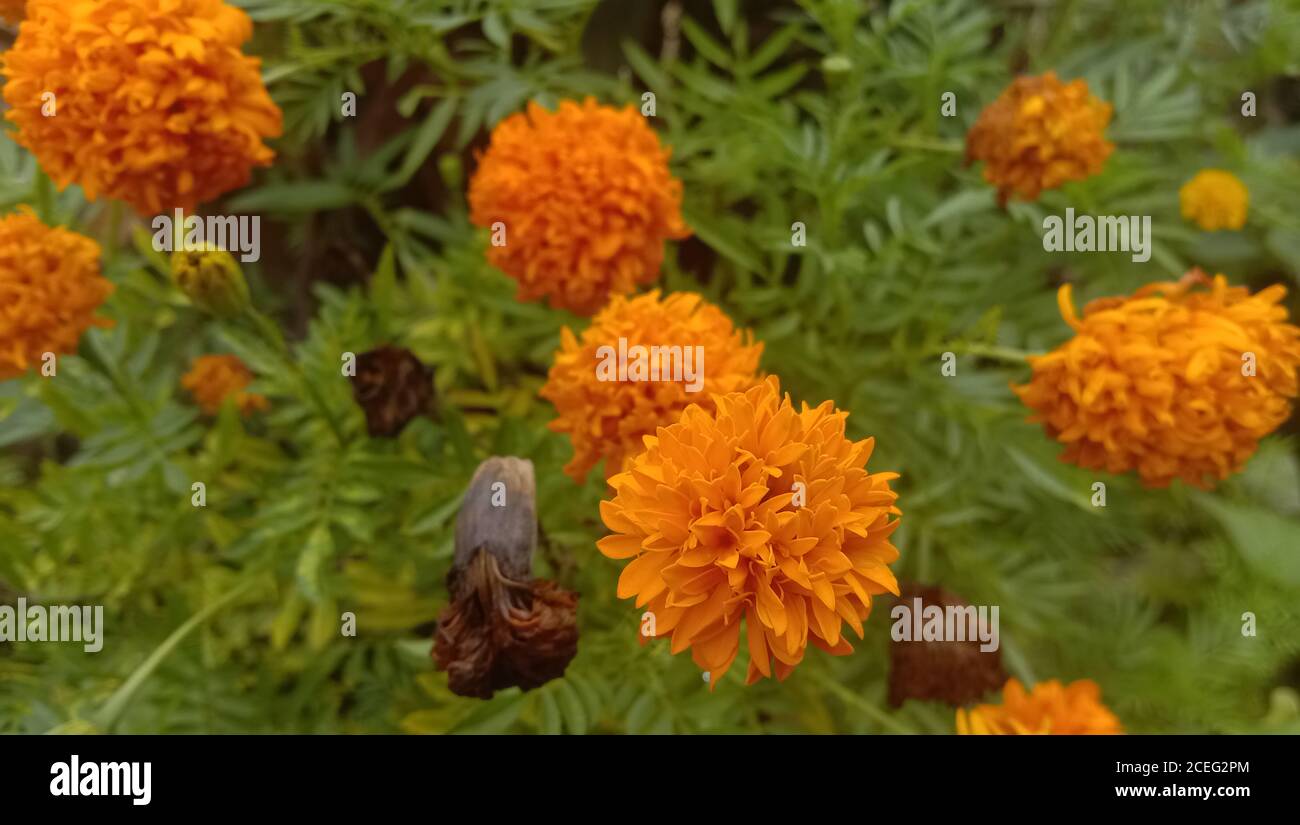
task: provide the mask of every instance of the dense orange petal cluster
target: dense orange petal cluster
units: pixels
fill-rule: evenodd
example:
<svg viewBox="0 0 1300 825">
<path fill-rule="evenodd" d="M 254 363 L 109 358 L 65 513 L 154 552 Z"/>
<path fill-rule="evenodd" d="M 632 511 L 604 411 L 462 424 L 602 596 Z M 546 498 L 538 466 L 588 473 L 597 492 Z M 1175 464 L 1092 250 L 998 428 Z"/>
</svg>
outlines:
<svg viewBox="0 0 1300 825">
<path fill-rule="evenodd" d="M 846 622 L 861 639 L 873 596 L 899 590 L 889 566 L 899 555 L 888 539 L 900 522 L 890 481 L 898 474 L 866 471 L 875 439 L 852 442 L 845 437 L 846 415 L 829 402 L 796 410 L 774 376 L 746 391 L 715 397 L 715 412 L 692 404 L 676 423 L 645 439 L 646 450 L 631 461 L 627 471 L 609 479 L 616 496 L 600 504 L 603 522 L 614 533 L 598 541 L 600 552 L 613 559 L 631 559 L 620 575 L 617 592 L 653 614 L 642 626 L 644 636 L 670 636 L 673 654 L 691 648 L 693 659 L 717 684 L 738 654 L 741 622 L 745 621 L 749 657 L 748 682 L 774 675 L 783 680 L 802 659 L 808 642 L 839 656 L 853 649 L 841 632 Z"/>
<path fill-rule="evenodd" d="M 1216 169 L 1204 169 L 1181 187 L 1179 193 L 1181 214 L 1186 219 L 1194 222 L 1205 231 L 1242 228 L 1246 221 L 1249 202 L 1249 192 L 1243 183 L 1230 172 Z"/>
<path fill-rule="evenodd" d="M 1111 117 L 1112 107 L 1094 97 L 1082 78 L 1063 84 L 1052 71 L 1043 75 L 1018 77 L 992 104 L 985 108 L 967 135 L 966 161 L 984 161 L 984 179 L 998 188 L 999 202 L 1005 204 L 1011 194 L 1028 201 L 1037 199 L 1042 190 L 1056 188 L 1069 181 L 1081 180 L 1098 173 L 1115 147 L 1103 137 Z"/>
<path fill-rule="evenodd" d="M 1034 371 L 1030 383 L 1013 388 L 1051 436 L 1066 446 L 1062 459 L 1082 467 L 1120 473 L 1136 469 L 1146 486 L 1163 487 L 1176 478 L 1204 488 L 1240 469 L 1262 438 L 1288 419 L 1297 389 L 1297 368 L 1300 364 L 1300 328 L 1288 323 L 1284 287 L 1276 284 L 1252 296 L 1245 287 L 1230 287 L 1221 274 L 1212 279 L 1195 269 L 1178 282 L 1149 283 L 1127 298 L 1102 298 L 1087 304 L 1082 318 L 1076 317 L 1068 284 L 1057 295 L 1063 317 L 1076 332 L 1070 340 L 1048 354 L 1029 359 Z"/>
<path fill-rule="evenodd" d="M 668 171 L 669 150 L 662 147 L 654 131 L 631 105 L 620 110 L 602 105 L 588 97 L 582 104 L 564 100 L 554 114 L 532 102 L 527 111 L 507 118 L 496 126 L 468 189 L 472 222 L 481 227 L 504 226 L 503 238 L 494 238 L 487 259 L 517 282 L 520 300 L 548 299 L 551 305 L 591 316 L 613 295 L 625 294 L 658 277 L 666 239 L 686 238 L 690 233 L 680 214 L 682 186 Z"/>
<path fill-rule="evenodd" d="M 721 310 L 694 293 L 673 293 L 661 299 L 657 290 L 634 298 L 615 297 L 578 339 L 566 326 L 561 332 L 561 344 L 540 395 L 554 404 L 558 417 L 548 425 L 554 431 L 569 434 L 575 453 L 564 471 L 580 483 L 603 457 L 606 477 L 622 471 L 627 459 L 643 450 L 643 437 L 677 420 L 681 412 L 693 402 L 712 410 L 711 395 L 748 389 L 755 381 L 763 344 L 753 342 L 750 332 L 737 330 Z M 683 356 L 687 347 L 700 347 L 703 358 L 694 368 L 703 375 L 702 388 L 691 393 L 685 380 L 640 381 L 602 380 L 601 357 L 619 349 L 620 338 L 630 347 L 675 347 Z M 652 350 L 646 356 L 657 355 L 655 372 L 665 376 L 679 359 L 662 357 L 663 353 Z"/>
<path fill-rule="evenodd" d="M 228 397 L 232 397 L 241 414 L 245 416 L 268 407 L 267 399 L 259 394 L 244 392 L 245 388 L 252 382 L 254 375 L 236 355 L 203 355 L 193 360 L 191 368 L 182 378 L 181 383 L 192 395 L 200 408 L 206 415 L 216 415 Z"/>
<path fill-rule="evenodd" d="M 46 226 L 28 208 L 0 219 L 0 380 L 12 378 L 39 364 L 45 353 L 75 353 L 80 336 L 90 325 L 107 326 L 108 322 L 93 315 L 114 288 L 100 273 L 100 247 L 95 241 L 64 228 Z"/>
<path fill-rule="evenodd" d="M 19 127 L 15 139 L 33 153 L 43 169 L 60 187 L 79 183 L 91 200 L 101 195 L 125 201 L 144 216 L 179 207 L 186 210 L 247 183 L 253 165 L 269 165 L 274 153 L 261 141 L 281 134 L 282 117 L 262 83 L 259 60 L 242 54 L 239 46 L 251 36 L 252 23 L 243 11 L 216 0 L 30 0 L 27 18 L 12 48 L 4 54 L 5 99 L 12 108 L 5 116 Z"/>
<path fill-rule="evenodd" d="M 1102 703 L 1099 685 L 1090 680 L 1081 680 L 1065 685 L 1056 680 L 1038 683 L 1028 693 L 1016 679 L 1009 679 L 1003 690 L 1003 703 L 999 705 L 979 705 L 968 711 L 957 709 L 956 725 L 958 734 L 990 735 L 1042 734 L 1063 735 L 1102 734 L 1123 734 L 1123 728 L 1118 718 Z"/>
</svg>

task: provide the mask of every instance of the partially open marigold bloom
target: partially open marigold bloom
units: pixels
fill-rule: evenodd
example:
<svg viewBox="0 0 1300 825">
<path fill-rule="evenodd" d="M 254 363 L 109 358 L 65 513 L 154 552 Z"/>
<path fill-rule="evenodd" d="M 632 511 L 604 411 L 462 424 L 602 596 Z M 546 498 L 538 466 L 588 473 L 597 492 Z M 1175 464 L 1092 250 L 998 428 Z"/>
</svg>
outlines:
<svg viewBox="0 0 1300 825">
<path fill-rule="evenodd" d="M 1111 118 L 1112 106 L 1092 96 L 1084 79 L 1076 79 L 1064 85 L 1052 71 L 1043 75 L 1018 77 L 992 104 L 985 108 L 967 135 L 967 163 L 977 160 L 985 162 L 984 179 L 997 187 L 999 202 L 1004 205 L 1011 195 L 1030 201 L 1037 199 L 1042 190 L 1056 188 L 1067 182 L 1084 179 L 1100 172 L 1114 146 L 1104 138 L 1104 131 Z"/>
<path fill-rule="evenodd" d="M 1282 285 L 1273 285 L 1252 296 L 1245 287 L 1230 287 L 1222 274 L 1211 279 L 1195 269 L 1178 282 L 1149 283 L 1128 298 L 1103 298 L 1086 305 L 1082 318 L 1076 316 L 1068 283 L 1059 290 L 1058 300 L 1063 317 L 1075 331 L 1074 337 L 1046 355 L 1032 357 L 1033 376 L 1029 384 L 1013 388 L 1049 434 L 1066 446 L 1062 459 L 1082 467 L 1120 473 L 1136 469 L 1146 486 L 1164 487 L 1177 477 L 1192 485 L 1206 487 L 1240 469 L 1262 438 L 1289 418 L 1300 364 L 1300 328 L 1288 323 Z"/>
<path fill-rule="evenodd" d="M 30 0 L 27 18 L 12 48 L 4 54 L 5 98 L 12 108 L 5 116 L 19 127 L 15 139 L 34 154 L 43 170 L 61 187 L 79 183 L 92 201 L 101 195 L 125 201 L 144 216 L 179 207 L 186 210 L 249 182 L 251 167 L 269 165 L 274 153 L 261 141 L 281 133 L 281 114 L 262 84 L 259 60 L 242 54 L 239 46 L 251 36 L 251 22 L 244 12 L 219 0 Z"/>
<path fill-rule="evenodd" d="M 253 381 L 253 375 L 236 355 L 204 355 L 193 360 L 191 370 L 182 377 L 182 386 L 190 391 L 201 410 L 208 415 L 216 415 L 228 397 L 232 397 L 241 414 L 245 416 L 268 407 L 267 398 L 258 394 L 243 391 Z"/>
<path fill-rule="evenodd" d="M 979 705 L 969 711 L 957 710 L 956 725 L 958 734 L 991 735 L 1042 734 L 1062 735 L 1123 734 L 1123 728 L 1118 718 L 1102 703 L 1099 685 L 1090 680 L 1081 680 L 1065 685 L 1056 680 L 1038 683 L 1028 693 L 1016 679 L 1009 679 L 1003 690 L 1003 703 L 999 705 Z"/>
<path fill-rule="evenodd" d="M 715 397 L 716 412 L 692 404 L 676 423 L 645 439 L 646 450 L 631 461 L 628 470 L 610 479 L 615 498 L 601 503 L 602 520 L 613 533 L 597 542 L 601 553 L 613 559 L 631 559 L 621 573 L 616 591 L 653 615 L 641 631 L 650 636 L 672 635 L 672 653 L 691 648 L 694 663 L 711 674 L 710 685 L 716 685 L 737 656 L 742 619 L 746 627 L 749 683 L 774 674 L 783 680 L 802 659 L 808 642 L 839 656 L 853 649 L 841 632 L 846 622 L 861 639 L 874 595 L 899 591 L 889 566 L 899 555 L 888 539 L 899 523 L 896 496 L 889 486 L 896 473 L 870 473 L 865 469 L 875 439 L 852 442 L 845 437 L 846 415 L 829 402 L 796 410 L 773 376 L 749 390 Z"/>
<path fill-rule="evenodd" d="M 95 241 L 64 228 L 46 226 L 25 206 L 21 211 L 0 218 L 0 380 L 12 378 L 41 363 L 45 353 L 63 354 L 75 352 L 81 335 L 89 326 L 107 326 L 110 322 L 93 316 L 114 287 L 102 277 L 99 264 L 100 248 Z"/>
<path fill-rule="evenodd" d="M 579 483 L 603 457 L 606 477 L 621 471 L 627 459 L 643 449 L 642 438 L 673 422 L 693 402 L 712 410 L 711 394 L 748 389 L 755 381 L 763 344 L 753 342 L 749 332 L 736 330 L 723 312 L 694 293 L 674 293 L 662 299 L 657 291 L 633 298 L 615 297 L 578 339 L 566 326 L 561 333 L 561 345 L 540 395 L 555 405 L 558 417 L 549 424 L 551 430 L 569 434 L 575 454 L 564 470 Z M 625 345 L 628 380 L 621 380 L 617 372 L 621 340 Z M 637 380 L 636 360 L 642 360 L 659 380 Z"/>
<path fill-rule="evenodd" d="M 1207 232 L 1225 229 L 1239 230 L 1246 223 L 1250 193 L 1237 177 L 1226 171 L 1215 169 L 1204 169 L 1182 186 L 1179 193 L 1182 217 L 1194 222 Z"/>
<path fill-rule="evenodd" d="M 468 191 L 472 222 L 481 227 L 497 226 L 487 259 L 517 282 L 520 300 L 548 299 L 551 305 L 590 316 L 613 295 L 625 294 L 658 277 L 666 239 L 684 238 L 691 233 L 680 216 L 681 184 L 668 170 L 669 152 L 633 106 L 618 109 L 601 105 L 589 97 L 585 102 L 563 101 L 554 114 L 532 102 L 527 111 L 507 118 L 495 127 L 488 150 L 482 154 Z"/>
<path fill-rule="evenodd" d="M 209 243 L 206 248 L 181 250 L 171 253 L 170 272 L 173 281 L 195 307 L 221 318 L 235 318 L 250 307 L 250 293 L 238 261 L 229 252 Z"/>
</svg>

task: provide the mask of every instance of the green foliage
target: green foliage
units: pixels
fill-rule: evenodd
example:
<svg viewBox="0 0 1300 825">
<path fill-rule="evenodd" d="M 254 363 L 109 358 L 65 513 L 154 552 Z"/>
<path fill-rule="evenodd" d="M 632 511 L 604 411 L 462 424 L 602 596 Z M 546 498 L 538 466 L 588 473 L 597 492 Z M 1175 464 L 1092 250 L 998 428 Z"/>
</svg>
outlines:
<svg viewBox="0 0 1300 825">
<path fill-rule="evenodd" d="M 275 167 L 213 211 L 265 215 L 266 260 L 248 268 L 257 304 L 286 329 L 283 347 L 246 324 L 219 324 L 196 314 L 166 278 L 166 264 L 116 206 L 54 191 L 28 155 L 0 137 L 0 209 L 22 203 L 100 239 L 116 292 L 106 309 L 117 325 L 89 333 L 52 380 L 33 375 L 0 387 L 0 597 L 105 606 L 106 644 L 93 656 L 68 643 L 0 647 L 0 731 L 387 732 L 952 732 L 951 709 L 918 701 L 887 711 L 888 611 L 880 605 L 854 655 L 834 659 L 814 650 L 788 681 L 743 687 L 741 665 L 711 690 L 691 663 L 659 643 L 638 645 L 639 611 L 615 597 L 618 566 L 598 554 L 600 478 L 577 487 L 560 472 L 571 448 L 545 427 L 552 410 L 537 396 L 562 328 L 582 321 L 513 297 L 513 285 L 484 262 L 485 235 L 468 223 L 463 189 L 487 129 L 528 102 L 587 96 L 636 105 L 651 90 L 695 238 L 670 248 L 662 286 L 703 292 L 766 343 L 763 364 L 798 399 L 848 408 L 852 435 L 877 437 L 872 469 L 901 471 L 900 578 L 939 583 L 974 603 L 999 605 L 1007 670 L 1024 680 L 1093 678 L 1130 731 L 1300 732 L 1300 474 L 1294 425 L 1266 441 L 1245 472 L 1210 495 L 1176 486 L 1163 492 L 1066 466 L 1008 388 L 1029 377 L 1015 350 L 1041 351 L 1064 339 L 1054 285 L 1071 280 L 1083 301 L 1204 267 L 1253 286 L 1300 280 L 1300 123 L 1295 101 L 1300 10 L 1291 0 L 1026 3 L 942 0 L 687 3 L 678 28 L 660 32 L 658 4 L 582 0 L 239 0 L 257 23 L 253 47 L 287 124 Z M 564 679 L 483 702 L 453 696 L 429 660 L 432 624 L 445 602 L 455 511 L 476 464 L 490 454 L 517 454 L 536 463 L 543 544 L 535 572 L 580 593 L 580 651 Z M 1082 77 L 1116 109 L 1109 135 L 1119 145 L 1102 175 L 1001 211 L 976 169 L 962 166 L 964 132 L 1015 73 L 1011 67 Z M 389 341 L 410 348 L 436 372 L 437 416 L 413 422 L 396 440 L 369 439 L 339 358 Z M 1044 253 L 1040 220 L 1069 206 L 1112 214 L 1151 214 L 1157 231 L 1151 263 L 1135 265 L 1126 254 Z M 233 351 L 252 368 L 270 412 L 243 420 L 232 406 L 203 419 L 178 384 L 192 356 Z M 1177 188 L 1205 165 L 1233 169 L 1251 188 L 1251 221 L 1243 232 L 1207 235 L 1180 221 Z M 343 267 L 292 276 L 329 233 L 363 261 L 363 279 Z M 1259 117 L 1240 117 L 1241 92 L 1259 96 Z M 942 352 L 958 354 L 958 377 L 939 374 Z M 1104 510 L 1089 503 L 1096 480 L 1109 486 Z M 957 117 L 940 116 L 942 93 L 956 93 Z M 356 614 L 358 636 L 339 634 L 342 612 Z M 360 117 L 342 115 L 343 93 L 356 93 Z M 207 507 L 191 506 L 193 482 L 206 484 Z M 807 247 L 790 246 L 793 223 L 806 225 Z M 1257 616 L 1258 636 L 1241 635 L 1244 612 Z"/>
</svg>

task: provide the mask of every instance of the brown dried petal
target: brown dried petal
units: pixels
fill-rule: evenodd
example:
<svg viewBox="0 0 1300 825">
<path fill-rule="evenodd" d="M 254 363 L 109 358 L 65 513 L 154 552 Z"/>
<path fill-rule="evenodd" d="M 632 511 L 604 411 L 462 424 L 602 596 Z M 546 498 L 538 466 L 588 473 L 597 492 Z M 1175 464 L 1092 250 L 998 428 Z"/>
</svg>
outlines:
<svg viewBox="0 0 1300 825">
<path fill-rule="evenodd" d="M 537 542 L 534 472 L 530 461 L 509 457 L 492 457 L 481 463 L 470 484 L 457 518 L 455 555 L 447 579 L 453 600 L 440 618 L 433 654 L 439 670 L 448 672 L 450 689 L 459 695 L 488 699 L 498 690 L 516 686 L 529 690 L 561 676 L 577 650 L 576 608 L 578 596 L 548 581 L 531 578 L 532 558 Z"/>
<path fill-rule="evenodd" d="M 529 584 L 504 577 L 493 555 L 480 550 L 460 576 L 461 589 L 439 620 L 434 652 L 438 669 L 448 672 L 450 690 L 458 695 L 488 699 L 498 690 L 516 686 L 528 691 L 562 675 L 577 651 L 578 633 L 576 623 L 577 594 L 564 590 L 550 581 L 535 579 Z"/>
</svg>

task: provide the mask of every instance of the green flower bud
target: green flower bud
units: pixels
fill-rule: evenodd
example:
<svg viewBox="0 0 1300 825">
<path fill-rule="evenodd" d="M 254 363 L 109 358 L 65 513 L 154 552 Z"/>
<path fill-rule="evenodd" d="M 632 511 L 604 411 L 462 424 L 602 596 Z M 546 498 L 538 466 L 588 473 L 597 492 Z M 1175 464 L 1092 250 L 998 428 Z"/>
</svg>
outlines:
<svg viewBox="0 0 1300 825">
<path fill-rule="evenodd" d="M 171 255 L 171 274 L 175 283 L 197 308 L 222 318 L 233 318 L 245 312 L 250 307 L 250 293 L 242 271 L 236 260 L 229 252 L 208 244 L 204 249 L 177 251 Z"/>
</svg>

